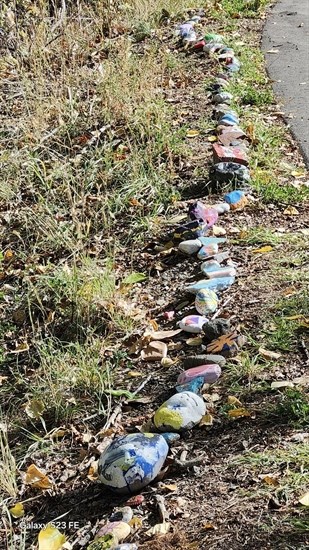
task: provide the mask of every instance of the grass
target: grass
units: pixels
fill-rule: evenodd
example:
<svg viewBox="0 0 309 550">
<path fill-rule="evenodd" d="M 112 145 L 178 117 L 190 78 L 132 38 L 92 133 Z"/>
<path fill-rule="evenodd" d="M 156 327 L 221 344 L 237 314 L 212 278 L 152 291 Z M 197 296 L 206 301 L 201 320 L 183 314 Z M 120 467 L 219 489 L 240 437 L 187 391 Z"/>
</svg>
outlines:
<svg viewBox="0 0 309 550">
<path fill-rule="evenodd" d="M 277 403 L 270 413 L 277 418 L 280 423 L 292 425 L 297 428 L 305 428 L 309 426 L 309 397 L 302 389 L 292 388 L 286 388 L 284 392 L 281 395 Z"/>
<path fill-rule="evenodd" d="M 8 427 L 5 423 L 1 421 L 0 428 L 0 487 L 2 495 L 6 497 L 6 498 L 11 497 L 15 498 L 18 492 L 17 485 L 17 476 L 16 465 L 15 460 L 11 451 L 9 444 L 7 430 L 8 432 Z"/>
</svg>

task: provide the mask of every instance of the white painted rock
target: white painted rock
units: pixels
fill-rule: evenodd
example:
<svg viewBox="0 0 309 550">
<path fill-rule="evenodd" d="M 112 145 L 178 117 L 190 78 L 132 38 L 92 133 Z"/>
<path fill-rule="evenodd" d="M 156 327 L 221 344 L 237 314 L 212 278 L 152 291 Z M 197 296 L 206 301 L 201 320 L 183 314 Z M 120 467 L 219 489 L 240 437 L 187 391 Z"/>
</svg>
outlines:
<svg viewBox="0 0 309 550">
<path fill-rule="evenodd" d="M 194 393 L 188 391 L 175 394 L 163 404 L 161 406 L 156 412 L 154 416 L 154 425 L 161 431 L 180 431 L 190 429 L 197 425 L 206 412 L 206 405 L 202 398 Z"/>
<path fill-rule="evenodd" d="M 195 240 L 191 240 L 183 241 L 179 244 L 178 249 L 182 252 L 186 254 L 190 255 L 194 254 L 198 252 L 202 246 L 202 243 L 197 239 L 193 239 Z"/>
<path fill-rule="evenodd" d="M 198 333 L 202 332 L 203 325 L 209 321 L 206 317 L 199 315 L 191 315 L 184 317 L 179 323 L 178 321 L 178 326 L 183 330 L 190 333 Z"/>
</svg>

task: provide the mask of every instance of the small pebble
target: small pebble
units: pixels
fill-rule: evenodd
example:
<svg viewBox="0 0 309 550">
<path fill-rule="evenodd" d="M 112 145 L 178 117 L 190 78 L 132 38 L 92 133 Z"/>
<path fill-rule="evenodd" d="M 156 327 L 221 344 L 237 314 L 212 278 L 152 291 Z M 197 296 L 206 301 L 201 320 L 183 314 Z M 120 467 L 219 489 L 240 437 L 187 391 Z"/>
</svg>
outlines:
<svg viewBox="0 0 309 550">
<path fill-rule="evenodd" d="M 190 255 L 194 254 L 199 251 L 202 245 L 201 241 L 199 239 L 195 239 L 193 240 L 189 240 L 183 241 L 179 244 L 178 249 L 182 252 L 186 254 Z"/>
</svg>

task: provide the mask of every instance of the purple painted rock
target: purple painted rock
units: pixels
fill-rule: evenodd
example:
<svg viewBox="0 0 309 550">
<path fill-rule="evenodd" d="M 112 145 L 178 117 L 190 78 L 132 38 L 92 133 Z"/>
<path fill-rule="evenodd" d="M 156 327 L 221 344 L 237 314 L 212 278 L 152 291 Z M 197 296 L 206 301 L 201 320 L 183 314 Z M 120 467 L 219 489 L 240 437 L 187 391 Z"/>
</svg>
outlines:
<svg viewBox="0 0 309 550">
<path fill-rule="evenodd" d="M 178 326 L 183 330 L 190 333 L 198 333 L 202 332 L 203 326 L 206 323 L 208 323 L 208 319 L 206 317 L 199 315 L 190 315 L 183 318 L 179 323 L 178 321 Z"/>
<path fill-rule="evenodd" d="M 206 224 L 208 228 L 212 227 L 216 222 L 218 218 L 218 213 L 212 207 L 208 207 L 199 201 L 189 206 L 189 217 L 193 220 L 202 220 Z"/>
<path fill-rule="evenodd" d="M 181 385 L 182 384 L 188 383 L 195 379 L 195 378 L 202 377 L 204 378 L 204 383 L 212 384 L 217 381 L 221 374 L 221 367 L 217 364 L 209 364 L 207 365 L 203 365 L 191 368 L 183 372 L 178 376 L 177 383 Z"/>
<path fill-rule="evenodd" d="M 205 245 L 201 247 L 197 255 L 198 259 L 203 260 L 207 258 L 212 257 L 213 255 L 218 253 L 218 244 L 208 244 L 210 245 Z"/>
</svg>

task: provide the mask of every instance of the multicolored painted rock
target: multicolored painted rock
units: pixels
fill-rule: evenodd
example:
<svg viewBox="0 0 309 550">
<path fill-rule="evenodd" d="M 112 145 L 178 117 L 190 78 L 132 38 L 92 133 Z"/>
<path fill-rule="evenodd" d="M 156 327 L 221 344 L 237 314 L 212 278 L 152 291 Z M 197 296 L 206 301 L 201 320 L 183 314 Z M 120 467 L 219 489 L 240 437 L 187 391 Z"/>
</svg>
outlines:
<svg viewBox="0 0 309 550">
<path fill-rule="evenodd" d="M 204 236 L 207 231 L 207 225 L 201 220 L 193 220 L 176 228 L 173 234 L 173 240 L 177 242 L 178 241 L 188 240 L 195 239 L 201 236 Z"/>
<path fill-rule="evenodd" d="M 230 287 L 235 281 L 235 277 L 223 277 L 225 278 L 208 279 L 204 279 L 190 286 L 186 287 L 186 291 L 193 294 L 197 294 L 201 289 L 207 289 L 217 291 L 221 291 L 225 289 Z"/>
<path fill-rule="evenodd" d="M 247 183 L 251 180 L 250 173 L 248 168 L 240 164 L 235 163 L 231 162 L 221 162 L 212 166 L 209 173 L 210 178 L 213 183 L 220 184 L 228 184 L 226 183 L 241 184 Z"/>
<path fill-rule="evenodd" d="M 202 220 L 206 224 L 208 228 L 212 227 L 216 222 L 218 218 L 218 212 L 211 207 L 208 207 L 199 201 L 189 206 L 189 217 L 193 220 Z"/>
<path fill-rule="evenodd" d="M 154 416 L 154 423 L 157 429 L 161 431 L 174 431 L 178 432 L 190 429 L 197 425 L 206 412 L 206 407 L 205 403 L 201 397 L 192 392 L 187 391 L 175 394 L 163 404 L 161 406 L 156 412 Z"/>
<path fill-rule="evenodd" d="M 210 279 L 218 278 L 223 277 L 234 277 L 236 274 L 236 270 L 234 267 L 226 266 L 220 266 L 220 264 L 215 260 L 210 260 L 201 264 L 201 271 Z"/>
<path fill-rule="evenodd" d="M 203 51 L 204 51 L 210 55 L 211 54 L 213 54 L 221 50 L 220 49 L 225 45 L 220 42 L 212 41 L 210 42 L 206 42 L 205 46 L 203 47 Z"/>
<path fill-rule="evenodd" d="M 121 494 L 130 494 L 138 491 L 153 481 L 160 471 L 165 461 L 169 448 L 168 444 L 162 435 L 147 433 L 136 433 L 117 437 L 110 445 L 100 456 L 98 464 L 98 473 L 99 479 L 106 487 L 115 492 Z"/>
<path fill-rule="evenodd" d="M 227 203 L 218 203 L 213 206 L 214 209 L 216 209 L 219 215 L 224 214 L 224 213 L 229 211 L 230 209 L 230 205 Z"/>
<path fill-rule="evenodd" d="M 198 259 L 202 259 L 201 260 L 209 258 L 213 256 L 219 251 L 218 244 L 213 243 L 215 244 L 203 245 L 198 252 Z"/>
<path fill-rule="evenodd" d="M 212 353 L 219 353 L 225 357 L 231 357 L 236 356 L 241 346 L 245 343 L 245 338 L 241 335 L 237 334 L 237 332 L 233 332 L 231 333 L 222 335 L 218 338 L 207 345 L 207 352 Z"/>
<path fill-rule="evenodd" d="M 199 251 L 202 246 L 201 240 L 197 239 L 194 239 L 190 240 L 182 241 L 177 248 L 182 252 L 188 255 L 190 255 L 194 254 Z"/>
<path fill-rule="evenodd" d="M 178 323 L 179 328 L 180 328 L 185 331 L 191 333 L 198 333 L 202 332 L 203 328 L 203 325 L 209 321 L 206 317 L 199 315 L 190 315 L 185 317 L 180 321 Z"/>
<path fill-rule="evenodd" d="M 176 386 L 176 391 L 179 393 L 186 392 L 188 391 L 197 394 L 199 394 L 202 387 L 203 387 L 204 383 L 204 377 L 201 376 L 193 379 L 190 382 L 179 385 Z"/>
<path fill-rule="evenodd" d="M 204 37 L 205 41 L 208 42 L 216 42 L 220 43 L 220 41 L 223 45 L 224 48 L 224 39 L 221 35 L 214 33 L 207 33 Z"/>
<path fill-rule="evenodd" d="M 231 210 L 240 210 L 244 208 L 248 202 L 248 200 L 243 191 L 239 190 L 236 190 L 229 193 L 224 196 L 224 200 L 230 205 Z"/>
<path fill-rule="evenodd" d="M 195 300 L 195 307 L 199 314 L 203 316 L 208 315 L 215 312 L 218 306 L 218 298 L 217 294 L 213 291 L 208 289 L 201 289 L 197 294 Z"/>
<path fill-rule="evenodd" d="M 212 384 L 217 381 L 221 374 L 221 369 L 219 365 L 215 364 L 207 364 L 205 365 L 197 366 L 187 370 L 182 373 L 178 376 L 177 383 L 180 384 L 186 384 L 199 377 L 203 377 L 205 383 Z"/>
<path fill-rule="evenodd" d="M 186 370 L 194 367 L 203 365 L 208 364 L 217 364 L 222 368 L 226 364 L 226 360 L 222 355 L 210 354 L 202 354 L 204 355 L 190 356 L 186 357 L 183 361 L 183 368 Z"/>
</svg>

